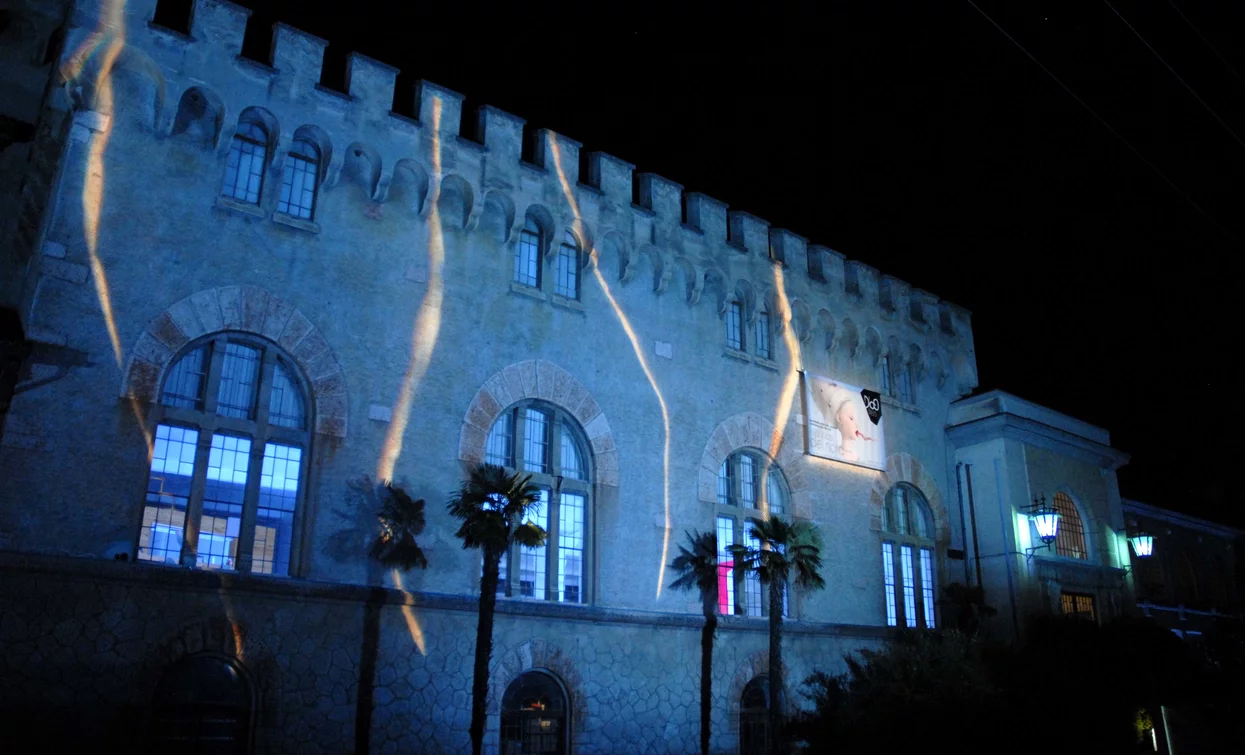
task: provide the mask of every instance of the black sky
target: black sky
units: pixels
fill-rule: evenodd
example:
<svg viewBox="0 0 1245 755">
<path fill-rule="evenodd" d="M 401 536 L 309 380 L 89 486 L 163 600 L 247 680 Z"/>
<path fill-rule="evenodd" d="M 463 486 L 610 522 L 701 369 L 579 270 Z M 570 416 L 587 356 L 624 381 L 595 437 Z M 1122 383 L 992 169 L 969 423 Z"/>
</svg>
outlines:
<svg viewBox="0 0 1245 755">
<path fill-rule="evenodd" d="M 244 54 L 267 62 L 271 23 L 280 19 L 330 40 L 323 84 L 342 89 L 346 53 L 356 50 L 400 68 L 398 110 L 410 108 L 409 86 L 421 77 L 466 94 L 468 107 L 488 103 L 633 163 L 799 233 L 972 310 L 982 390 L 1000 388 L 1108 428 L 1116 446 L 1133 455 L 1119 477 L 1126 497 L 1241 526 L 1245 520 L 1229 484 L 1243 451 L 1238 360 L 1243 289 L 1232 272 L 1245 238 L 1241 208 L 1245 171 L 1245 4 L 1199 0 L 1109 1 L 1226 124 L 1222 125 L 1103 1 L 973 0 L 1119 133 L 1114 135 L 965 0 L 782 3 L 678 2 L 585 3 L 572 5 L 282 0 L 241 0 L 253 10 Z"/>
</svg>

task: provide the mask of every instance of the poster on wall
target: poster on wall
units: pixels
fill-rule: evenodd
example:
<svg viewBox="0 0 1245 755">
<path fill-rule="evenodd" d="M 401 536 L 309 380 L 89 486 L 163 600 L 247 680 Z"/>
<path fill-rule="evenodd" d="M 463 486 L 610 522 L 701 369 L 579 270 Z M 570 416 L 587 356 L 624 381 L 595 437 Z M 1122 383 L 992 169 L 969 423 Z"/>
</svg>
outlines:
<svg viewBox="0 0 1245 755">
<path fill-rule="evenodd" d="M 838 381 L 804 372 L 804 377 L 807 438 L 807 453 L 820 457 L 881 470 L 885 468 L 884 423 L 880 395 L 876 392 Z"/>
</svg>

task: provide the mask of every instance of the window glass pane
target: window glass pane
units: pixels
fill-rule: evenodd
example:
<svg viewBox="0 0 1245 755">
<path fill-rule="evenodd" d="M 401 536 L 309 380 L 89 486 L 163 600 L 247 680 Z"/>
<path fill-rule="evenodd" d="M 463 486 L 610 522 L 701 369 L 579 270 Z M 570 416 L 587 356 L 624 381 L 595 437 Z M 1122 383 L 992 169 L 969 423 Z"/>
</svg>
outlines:
<svg viewBox="0 0 1245 755">
<path fill-rule="evenodd" d="M 487 441 L 486 450 L 486 463 L 509 467 L 513 467 L 513 413 L 509 411 L 498 417 L 490 431 Z"/>
<path fill-rule="evenodd" d="M 520 596 L 546 599 L 546 561 L 547 545 L 533 548 L 522 546 L 520 553 Z M 534 524 L 548 530 L 548 510 L 549 490 L 540 490 L 540 502 L 531 508 L 525 522 Z"/>
<path fill-rule="evenodd" d="M 256 396 L 260 362 L 260 350 L 240 343 L 227 343 L 225 346 L 218 393 L 217 413 L 222 416 L 246 419 L 251 419 Z"/>
<path fill-rule="evenodd" d="M 881 359 L 880 369 L 881 387 L 881 393 L 884 395 L 892 395 L 890 370 L 889 363 L 889 357 L 884 355 Z"/>
<path fill-rule="evenodd" d="M 212 438 L 208 463 L 196 563 L 199 567 L 231 570 L 236 568 L 237 546 L 248 472 L 251 443 L 249 439 L 215 433 Z"/>
<path fill-rule="evenodd" d="M 893 544 L 889 542 L 882 543 L 883 555 L 884 581 L 886 598 L 887 626 L 897 626 L 896 585 L 895 579 L 894 564 Z"/>
<path fill-rule="evenodd" d="M 194 409 L 200 408 L 203 397 L 203 388 L 206 377 L 208 361 L 207 357 L 209 346 L 205 344 L 181 357 L 170 370 L 165 380 L 162 403 L 166 406 Z"/>
<path fill-rule="evenodd" d="M 766 359 L 770 358 L 770 318 L 768 312 L 763 311 L 757 317 L 755 338 L 756 348 L 756 352 L 758 356 Z"/>
<path fill-rule="evenodd" d="M 299 484 L 302 451 L 298 448 L 269 442 L 264 449 L 252 560 L 252 572 L 285 576 L 289 573 L 294 518 Z"/>
<path fill-rule="evenodd" d="M 248 203 L 258 203 L 263 171 L 266 160 L 266 134 L 256 124 L 241 124 L 237 133 L 232 141 L 222 193 L 226 196 Z"/>
<path fill-rule="evenodd" d="M 564 241 L 559 250 L 556 267 L 556 277 L 555 294 L 569 298 L 577 298 L 578 292 L 577 275 L 578 245 L 573 235 L 568 232 Z"/>
<path fill-rule="evenodd" d="M 269 423 L 280 426 L 299 429 L 304 428 L 304 411 L 302 394 L 283 362 L 277 361 L 275 365 L 269 405 Z"/>
<path fill-rule="evenodd" d="M 726 317 L 727 343 L 730 348 L 741 350 L 743 349 L 742 329 L 742 308 L 740 302 L 731 302 L 728 306 Z"/>
<path fill-rule="evenodd" d="M 729 517 L 718 517 L 716 521 L 718 548 L 719 576 L 719 614 L 735 614 L 734 561 L 729 549 L 734 543 L 734 520 Z"/>
<path fill-rule="evenodd" d="M 138 559 L 163 563 L 178 564 L 180 560 L 187 505 L 193 480 L 198 431 L 161 424 L 156 429 L 142 528 L 137 555 Z"/>
<path fill-rule="evenodd" d="M 745 594 L 744 599 L 744 604 L 746 615 L 760 618 L 762 614 L 762 594 L 759 576 L 755 571 L 745 572 L 744 579 Z M 755 535 L 751 526 L 746 526 L 744 534 L 744 544 L 753 549 L 760 549 L 760 541 Z"/>
<path fill-rule="evenodd" d="M 582 587 L 585 497 L 580 494 L 560 493 L 559 504 L 558 561 L 558 599 L 563 602 L 579 603 L 583 601 Z"/>
<path fill-rule="evenodd" d="M 305 219 L 312 219 L 318 168 L 316 162 L 292 153 L 287 156 L 283 169 L 281 193 L 277 208 L 278 212 Z"/>
<path fill-rule="evenodd" d="M 900 534 L 908 534 L 909 530 L 909 521 L 906 489 L 902 487 L 897 487 L 895 497 L 895 523 L 896 531 Z"/>
<path fill-rule="evenodd" d="M 739 458 L 740 478 L 740 490 L 741 504 L 747 508 L 756 508 L 756 466 L 754 458 L 746 454 L 741 454 Z"/>
<path fill-rule="evenodd" d="M 775 468 L 771 468 L 767 475 L 767 500 L 770 512 L 774 514 L 780 514 L 784 512 L 785 508 L 785 495 L 781 484 L 779 480 L 779 471 Z"/>
<path fill-rule="evenodd" d="M 527 471 L 543 473 L 548 472 L 548 415 L 544 412 L 530 408 L 525 411 L 524 446 L 524 466 Z"/>
<path fill-rule="evenodd" d="M 731 467 L 728 460 L 724 460 L 720 468 L 718 478 L 718 503 L 722 505 L 731 505 Z"/>
<path fill-rule="evenodd" d="M 910 371 L 905 364 L 900 363 L 897 368 L 898 382 L 899 388 L 898 392 L 900 400 L 907 403 L 912 403 L 912 391 Z"/>
<path fill-rule="evenodd" d="M 910 503 L 910 518 L 912 519 L 913 527 L 917 536 L 924 539 L 932 539 L 932 535 L 929 510 L 925 503 L 920 496 L 912 495 Z"/>
<path fill-rule="evenodd" d="M 901 545 L 901 564 L 905 613 L 905 619 L 908 627 L 916 627 L 918 622 L 915 607 L 915 593 L 912 546 L 907 545 Z"/>
<path fill-rule="evenodd" d="M 523 285 L 539 287 L 539 251 L 540 239 L 538 233 L 526 227 L 520 234 L 519 242 L 516 246 L 514 280 Z"/>
<path fill-rule="evenodd" d="M 888 532 L 892 531 L 891 511 L 893 504 L 893 496 L 883 505 L 881 513 L 882 529 L 884 532 Z"/>
<path fill-rule="evenodd" d="M 935 628 L 935 598 L 932 562 L 932 555 L 930 549 L 922 548 L 920 552 L 920 562 L 924 624 L 926 628 Z"/>
<path fill-rule="evenodd" d="M 561 462 L 561 474 L 565 477 L 578 480 L 586 479 L 577 444 L 568 428 L 561 426 L 561 446 L 560 450 Z"/>
</svg>

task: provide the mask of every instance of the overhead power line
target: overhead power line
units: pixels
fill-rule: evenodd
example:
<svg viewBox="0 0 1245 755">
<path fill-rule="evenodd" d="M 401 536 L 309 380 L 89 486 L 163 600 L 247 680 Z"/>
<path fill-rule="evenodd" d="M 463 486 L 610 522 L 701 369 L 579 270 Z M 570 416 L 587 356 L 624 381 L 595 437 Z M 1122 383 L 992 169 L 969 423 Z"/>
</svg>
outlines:
<svg viewBox="0 0 1245 755">
<path fill-rule="evenodd" d="M 1234 67 L 1219 51 L 1215 46 L 1183 12 L 1176 4 L 1173 0 L 1168 0 L 1168 3 L 1216 56 L 1232 73 L 1238 80 L 1245 84 L 1245 80 Z"/>
</svg>

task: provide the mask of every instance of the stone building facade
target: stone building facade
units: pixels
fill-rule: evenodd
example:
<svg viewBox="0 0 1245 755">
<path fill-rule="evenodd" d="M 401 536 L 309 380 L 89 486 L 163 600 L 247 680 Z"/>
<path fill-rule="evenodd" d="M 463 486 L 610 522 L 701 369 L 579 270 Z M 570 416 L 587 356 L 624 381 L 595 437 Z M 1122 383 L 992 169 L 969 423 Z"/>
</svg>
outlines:
<svg viewBox="0 0 1245 755">
<path fill-rule="evenodd" d="M 152 24 L 155 0 L 78 1 L 65 23 L 57 77 L 41 103 L 55 180 L 4 249 L 5 308 L 18 314 L 26 345 L 0 441 L 0 699 L 14 726 L 38 725 L 49 750 L 158 735 L 194 701 L 224 709 L 253 752 L 465 752 L 480 554 L 461 549 L 443 505 L 470 465 L 489 458 L 532 467 L 547 489 L 548 550 L 511 555 L 495 636 L 486 743 L 496 753 L 513 739 L 507 701 L 527 684 L 552 701 L 562 748 L 575 752 L 693 752 L 698 748 L 699 601 L 669 589 L 669 564 L 685 531 L 716 529 L 738 539 L 759 500 L 822 529 L 827 590 L 791 595 L 785 642 L 787 698 L 813 669 L 840 670 L 842 655 L 879 642 L 894 625 L 940 625 L 936 593 L 979 554 L 987 590 L 1015 592 L 1023 535 L 1014 526 L 1038 476 L 1043 490 L 1068 489 L 1085 513 L 1095 566 L 1054 564 L 1059 579 L 1095 590 L 1103 614 L 1121 604 L 1116 550 L 1123 529 L 1114 469 L 1124 460 L 1103 434 L 1014 399 L 963 400 L 978 384 L 969 312 L 832 250 L 606 155 L 487 106 L 465 117 L 460 94 L 421 81 L 414 118 L 392 113 L 395 69 L 352 54 L 344 93 L 319 87 L 325 41 L 277 24 L 268 64 L 239 57 L 248 12 L 222 0 L 197 0 L 188 36 Z M 748 750 L 748 686 L 767 674 L 767 634 L 758 589 L 739 579 L 716 643 L 712 731 L 715 752 Z M 887 429 L 876 469 L 807 455 L 806 372 L 878 391 Z M 358 545 L 367 515 L 350 486 L 364 476 L 397 480 L 428 504 L 427 571 L 378 575 Z M 961 471 L 975 466 L 977 532 L 968 546 Z M 1007 493 L 981 505 L 981 485 Z"/>
</svg>

